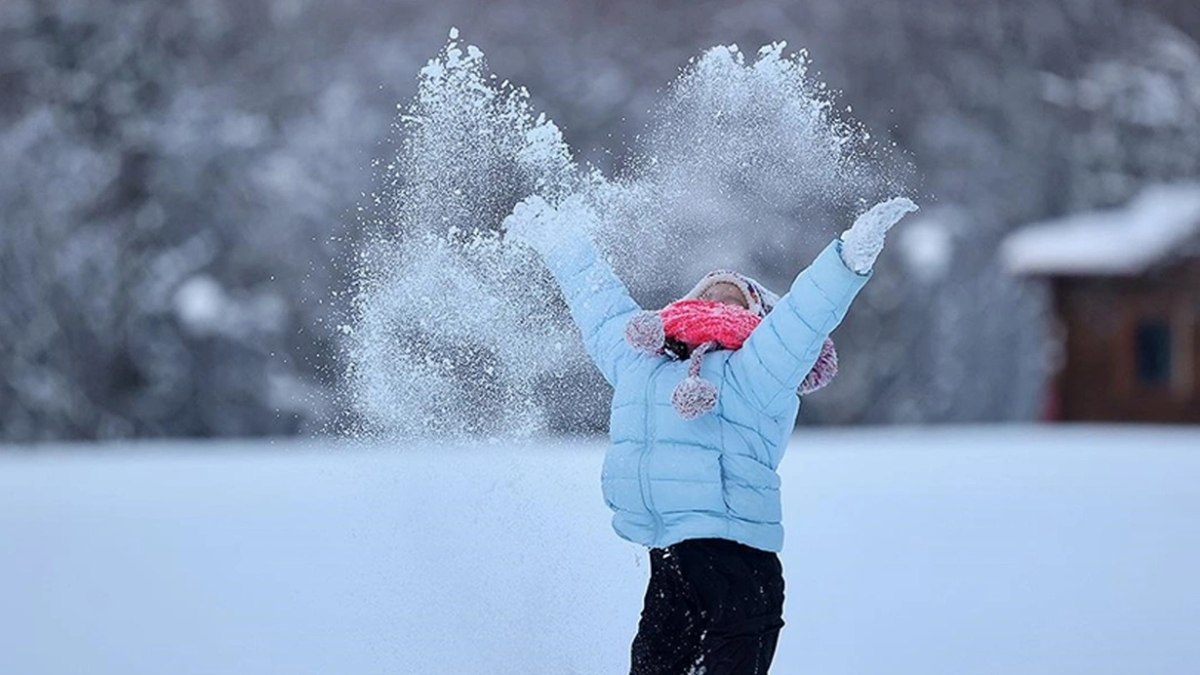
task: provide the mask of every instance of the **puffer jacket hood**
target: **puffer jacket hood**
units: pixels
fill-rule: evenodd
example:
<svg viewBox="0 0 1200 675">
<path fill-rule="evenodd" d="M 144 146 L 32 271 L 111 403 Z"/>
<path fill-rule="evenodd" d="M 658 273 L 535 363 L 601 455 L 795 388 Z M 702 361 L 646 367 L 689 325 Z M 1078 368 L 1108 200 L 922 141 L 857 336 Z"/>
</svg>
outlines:
<svg viewBox="0 0 1200 675">
<path fill-rule="evenodd" d="M 751 277 L 731 269 L 717 269 L 705 274 L 683 298 L 688 299 L 697 299 L 707 290 L 714 285 L 720 283 L 728 283 L 738 288 L 746 300 L 748 310 L 756 314 L 761 318 L 766 316 L 779 301 L 779 296 Z"/>
</svg>

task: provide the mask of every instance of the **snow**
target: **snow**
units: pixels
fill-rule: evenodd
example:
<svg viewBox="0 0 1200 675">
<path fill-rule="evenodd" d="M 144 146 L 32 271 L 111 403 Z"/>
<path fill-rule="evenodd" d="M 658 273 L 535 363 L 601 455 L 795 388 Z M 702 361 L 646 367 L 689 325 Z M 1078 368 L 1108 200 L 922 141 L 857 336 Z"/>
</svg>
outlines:
<svg viewBox="0 0 1200 675">
<path fill-rule="evenodd" d="M 873 268 L 876 258 L 882 250 L 887 233 L 906 213 L 918 210 L 917 205 L 907 198 L 897 197 L 876 205 L 858 217 L 851 228 L 841 235 L 842 245 L 841 255 L 847 266 L 859 274 L 866 274 Z"/>
<path fill-rule="evenodd" d="M 908 269 L 923 283 L 931 284 L 945 278 L 949 271 L 953 260 L 956 232 L 966 216 L 959 209 L 952 207 L 940 207 L 925 215 L 918 215 L 899 229 L 897 240 L 898 249 Z"/>
<path fill-rule="evenodd" d="M 1009 268 L 1017 274 L 1044 275 L 1137 275 L 1179 249 L 1200 232 L 1200 184 L 1164 184 L 1147 187 L 1125 207 L 1074 214 L 1063 218 L 1025 227 L 1009 237 L 1003 244 L 1002 254 Z"/>
<path fill-rule="evenodd" d="M 872 145 L 862 124 L 833 110 L 833 95 L 812 72 L 806 53 L 784 54 L 785 43 L 775 43 L 750 56 L 735 46 L 713 47 L 693 61 L 660 94 L 619 175 L 606 176 L 579 161 L 557 124 L 535 109 L 529 92 L 491 74 L 481 49 L 461 45 L 455 30 L 441 52 L 420 70 L 417 97 L 397 113 L 394 155 L 379 160 L 379 187 L 364 206 L 367 236 L 359 247 L 344 350 L 346 402 L 364 426 L 350 433 L 415 437 L 523 436 L 545 430 L 564 415 L 551 401 L 578 400 L 598 383 L 556 289 L 539 258 L 499 236 L 500 225 L 516 203 L 535 194 L 568 213 L 592 212 L 587 229 L 637 298 L 649 287 L 682 294 L 697 277 L 713 268 L 757 265 L 798 271 L 797 229 L 824 245 L 835 233 L 814 231 L 830 214 L 861 211 L 870 196 L 901 194 L 898 179 L 883 169 L 888 150 Z"/>
<path fill-rule="evenodd" d="M 308 442 L 162 443 L 0 453 L 0 672 L 33 675 L 86 672 L 92 675 L 318 673 L 604 675 L 625 672 L 647 573 L 644 551 L 612 534 L 598 488 L 602 442 L 570 439 L 472 446 L 350 446 Z M 1189 675 L 1200 660 L 1200 583 L 1200 531 L 1194 523 L 1200 508 L 1200 429 L 1142 427 L 970 428 L 801 431 L 784 462 L 786 617 L 774 672 L 831 675 L 1058 675 L 1063 673 Z"/>
<path fill-rule="evenodd" d="M 220 320 L 226 303 L 224 291 L 216 280 L 207 275 L 198 275 L 183 283 L 174 295 L 176 313 L 185 326 L 194 332 L 204 334 L 215 332 L 215 327 Z"/>
<path fill-rule="evenodd" d="M 271 292 L 260 292 L 236 297 L 229 294 L 217 280 L 207 274 L 199 274 L 191 277 L 182 283 L 173 295 L 174 312 L 186 329 L 196 335 L 205 336 L 217 334 L 239 337 L 252 337 L 257 334 L 268 333 L 282 329 L 287 308 L 283 299 Z"/>
</svg>

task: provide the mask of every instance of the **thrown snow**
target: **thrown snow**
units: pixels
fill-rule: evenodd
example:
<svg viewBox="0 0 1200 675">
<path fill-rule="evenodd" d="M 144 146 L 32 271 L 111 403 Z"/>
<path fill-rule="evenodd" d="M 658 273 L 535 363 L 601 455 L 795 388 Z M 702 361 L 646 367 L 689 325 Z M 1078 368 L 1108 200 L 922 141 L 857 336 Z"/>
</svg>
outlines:
<svg viewBox="0 0 1200 675">
<path fill-rule="evenodd" d="M 579 397 L 585 354 L 549 276 L 535 255 L 500 238 L 499 224 L 517 202 L 536 193 L 557 206 L 570 198 L 583 199 L 597 217 L 589 232 L 621 272 L 636 298 L 644 287 L 677 287 L 681 293 L 708 268 L 753 266 L 765 252 L 786 250 L 800 239 L 833 237 L 819 226 L 833 214 L 862 210 L 872 198 L 901 192 L 898 177 L 884 170 L 889 153 L 872 142 L 861 125 L 833 108 L 834 95 L 810 73 L 806 53 L 784 54 L 784 43 L 770 44 L 749 60 L 736 46 L 714 47 L 692 61 L 663 94 L 627 168 L 614 178 L 577 163 L 558 126 L 532 108 L 528 92 L 490 74 L 480 49 L 461 45 L 455 29 L 441 53 L 420 70 L 417 97 L 401 111 L 395 126 L 395 153 L 379 162 L 380 186 L 364 206 L 365 224 L 372 234 L 359 251 L 346 350 L 348 402 L 365 424 L 352 432 L 393 438 L 531 435 L 547 425 L 545 401 Z"/>
<path fill-rule="evenodd" d="M 1042 275 L 1136 275 L 1166 258 L 1200 233 L 1200 183 L 1148 186 L 1125 207 L 1080 213 L 1023 228 L 1004 241 L 1002 254 L 1009 268 L 1019 274 Z"/>
<path fill-rule="evenodd" d="M 0 672 L 27 675 L 245 674 L 610 675 L 625 672 L 647 574 L 645 551 L 613 535 L 598 487 L 602 442 L 561 440 L 473 446 L 325 447 L 310 443 L 144 444 L 0 454 Z M 787 536 L 783 557 L 787 586 L 785 625 L 773 673 L 832 675 L 1128 675 L 1191 675 L 1200 661 L 1200 527 L 1200 429 L 1143 427 L 1007 428 L 803 432 L 795 437 L 782 469 Z"/>
</svg>

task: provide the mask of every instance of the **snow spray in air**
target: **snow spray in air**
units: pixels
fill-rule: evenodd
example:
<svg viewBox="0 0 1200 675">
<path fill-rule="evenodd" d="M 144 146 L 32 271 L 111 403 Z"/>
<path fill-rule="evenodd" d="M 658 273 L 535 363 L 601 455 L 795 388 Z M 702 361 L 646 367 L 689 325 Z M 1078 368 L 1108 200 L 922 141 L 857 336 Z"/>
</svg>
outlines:
<svg viewBox="0 0 1200 675">
<path fill-rule="evenodd" d="M 830 93 L 809 72 L 806 54 L 785 55 L 783 43 L 764 47 L 749 64 L 737 47 L 716 47 L 695 58 L 663 95 L 633 157 L 615 178 L 576 163 L 556 124 L 533 110 L 526 90 L 488 73 L 483 53 L 474 46 L 461 47 L 455 30 L 443 51 L 420 71 L 417 95 L 395 121 L 392 154 L 378 163 L 379 187 L 363 206 L 368 234 L 358 250 L 346 342 L 348 401 L 361 423 L 355 432 L 390 437 L 523 436 L 547 430 L 553 410 L 588 399 L 600 384 L 549 274 L 531 251 L 501 240 L 499 224 L 517 202 L 533 193 L 589 211 L 580 216 L 636 297 L 650 289 L 686 288 L 702 270 L 696 265 L 742 267 L 763 261 L 762 251 L 776 250 L 797 272 L 800 261 L 784 247 L 808 236 L 828 236 L 832 229 L 805 232 L 796 222 L 831 222 L 830 214 L 850 211 L 882 194 L 900 192 L 881 160 L 884 155 L 860 125 L 834 112 Z"/>
</svg>

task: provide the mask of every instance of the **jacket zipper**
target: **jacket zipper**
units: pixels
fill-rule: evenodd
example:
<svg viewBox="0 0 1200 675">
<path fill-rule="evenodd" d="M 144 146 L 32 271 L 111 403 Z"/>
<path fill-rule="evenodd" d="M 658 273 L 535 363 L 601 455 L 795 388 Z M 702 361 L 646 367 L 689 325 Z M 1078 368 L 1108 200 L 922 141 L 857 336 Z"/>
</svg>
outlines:
<svg viewBox="0 0 1200 675">
<path fill-rule="evenodd" d="M 654 430 L 654 420 L 656 404 L 653 395 L 655 382 L 658 371 L 665 363 L 660 363 L 651 373 L 647 383 L 646 392 L 646 402 L 645 441 L 639 461 L 639 486 L 642 494 L 644 505 L 654 520 L 655 530 L 652 545 L 661 540 L 663 525 L 660 514 L 654 509 L 653 502 L 650 492 L 649 478 L 646 469 L 646 462 L 652 447 L 652 441 Z"/>
</svg>

